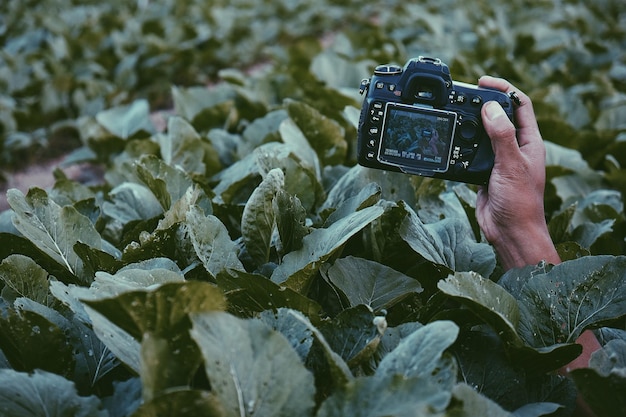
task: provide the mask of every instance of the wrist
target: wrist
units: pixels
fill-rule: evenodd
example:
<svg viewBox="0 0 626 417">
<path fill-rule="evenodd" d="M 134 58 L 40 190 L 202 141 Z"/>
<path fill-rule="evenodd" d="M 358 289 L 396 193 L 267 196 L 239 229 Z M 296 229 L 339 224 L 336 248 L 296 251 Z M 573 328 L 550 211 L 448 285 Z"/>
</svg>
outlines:
<svg viewBox="0 0 626 417">
<path fill-rule="evenodd" d="M 528 227 L 518 227 L 514 230 L 501 233 L 496 237 L 491 240 L 501 264 L 507 270 L 513 268 L 536 264 L 543 261 L 553 264 L 557 264 L 561 262 L 560 258 L 546 226 L 545 222 L 541 224 Z"/>
</svg>

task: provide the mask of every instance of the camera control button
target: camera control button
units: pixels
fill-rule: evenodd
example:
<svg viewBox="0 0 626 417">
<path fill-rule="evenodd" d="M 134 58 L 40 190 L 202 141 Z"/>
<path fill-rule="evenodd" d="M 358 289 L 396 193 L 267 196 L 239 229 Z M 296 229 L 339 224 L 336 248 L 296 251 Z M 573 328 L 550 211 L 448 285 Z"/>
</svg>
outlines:
<svg viewBox="0 0 626 417">
<path fill-rule="evenodd" d="M 378 135 L 379 131 L 380 130 L 376 127 L 373 127 L 369 129 L 369 134 L 372 135 Z"/>
<path fill-rule="evenodd" d="M 455 101 L 456 104 L 465 104 L 467 100 L 467 98 L 464 94 L 460 93 L 459 92 L 456 96 Z"/>
<path fill-rule="evenodd" d="M 368 142 L 368 147 L 372 148 L 376 147 L 376 142 L 378 142 L 374 139 L 370 139 Z"/>
<path fill-rule="evenodd" d="M 476 135 L 478 128 L 478 123 L 473 120 L 464 120 L 459 127 L 459 132 L 461 137 L 465 140 L 470 141 L 474 139 Z"/>
<path fill-rule="evenodd" d="M 472 105 L 478 106 L 482 104 L 483 100 L 481 96 L 476 95 L 472 97 L 471 101 Z"/>
</svg>

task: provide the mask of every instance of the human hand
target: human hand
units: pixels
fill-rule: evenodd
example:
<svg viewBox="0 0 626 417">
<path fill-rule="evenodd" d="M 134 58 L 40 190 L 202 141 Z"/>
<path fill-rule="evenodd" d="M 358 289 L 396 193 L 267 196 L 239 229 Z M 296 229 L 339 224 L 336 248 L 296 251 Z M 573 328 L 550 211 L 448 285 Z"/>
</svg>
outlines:
<svg viewBox="0 0 626 417">
<path fill-rule="evenodd" d="M 549 234 L 544 212 L 545 162 L 545 148 L 536 120 L 531 100 L 527 95 L 517 89 L 506 80 L 484 75 L 479 81 L 479 86 L 507 92 L 515 91 L 521 102 L 514 111 L 516 126 L 509 120 L 501 106 L 495 102 L 487 102 L 482 109 L 483 124 L 487 134 L 490 138 L 495 155 L 494 165 L 488 185 L 481 188 L 477 194 L 476 211 L 477 221 L 487 240 L 493 244 L 501 262 L 506 269 L 539 263 L 542 259 L 554 264 L 561 261 Z"/>
</svg>

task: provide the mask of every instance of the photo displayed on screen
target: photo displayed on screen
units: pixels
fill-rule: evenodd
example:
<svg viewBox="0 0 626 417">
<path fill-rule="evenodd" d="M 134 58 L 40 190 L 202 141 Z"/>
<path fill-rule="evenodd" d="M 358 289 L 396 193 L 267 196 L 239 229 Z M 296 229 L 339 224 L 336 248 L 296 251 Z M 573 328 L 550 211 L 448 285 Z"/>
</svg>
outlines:
<svg viewBox="0 0 626 417">
<path fill-rule="evenodd" d="M 420 170 L 426 170 L 436 172 L 445 172 L 448 168 L 450 151 L 456 120 L 456 114 L 452 112 L 426 108 L 403 105 L 395 103 L 387 103 L 385 118 L 378 158 L 380 162 Z"/>
</svg>

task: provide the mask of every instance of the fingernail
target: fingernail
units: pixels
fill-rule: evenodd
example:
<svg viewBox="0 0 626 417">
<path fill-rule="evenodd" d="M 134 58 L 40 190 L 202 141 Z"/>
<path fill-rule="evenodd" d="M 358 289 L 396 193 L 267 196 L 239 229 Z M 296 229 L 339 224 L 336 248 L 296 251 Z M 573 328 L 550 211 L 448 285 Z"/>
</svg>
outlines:
<svg viewBox="0 0 626 417">
<path fill-rule="evenodd" d="M 487 118 L 491 121 L 503 116 L 506 116 L 506 114 L 500 105 L 496 102 L 490 101 L 492 102 L 488 102 L 485 106 L 485 114 Z"/>
</svg>

